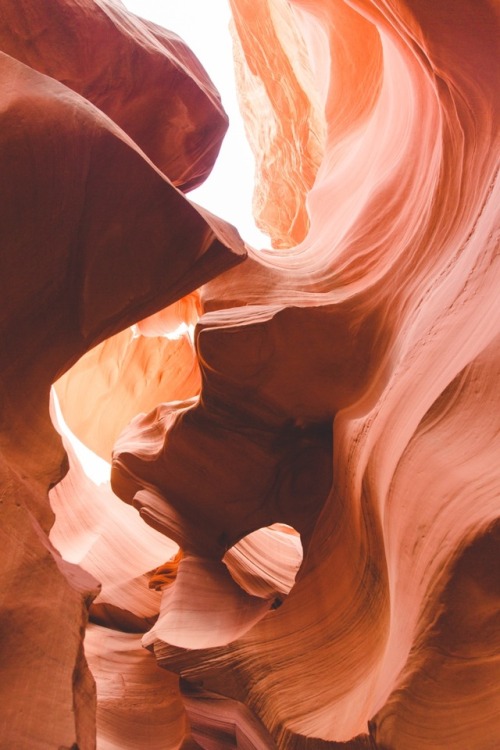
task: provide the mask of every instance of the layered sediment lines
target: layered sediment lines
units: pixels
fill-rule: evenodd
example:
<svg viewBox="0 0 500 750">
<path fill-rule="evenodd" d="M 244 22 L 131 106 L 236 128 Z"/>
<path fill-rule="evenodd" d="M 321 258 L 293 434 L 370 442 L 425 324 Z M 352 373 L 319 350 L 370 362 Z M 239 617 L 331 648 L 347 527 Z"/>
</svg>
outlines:
<svg viewBox="0 0 500 750">
<path fill-rule="evenodd" d="M 0 2 L 0 236 L 1 337 L 0 364 L 0 465 L 2 492 L 2 607 L 0 747 L 33 749 L 95 746 L 95 685 L 82 649 L 90 602 L 99 593 L 102 565 L 95 578 L 60 554 L 47 538 L 54 519 L 47 494 L 68 470 L 67 458 L 49 417 L 50 385 L 89 349 L 133 323 L 172 303 L 245 256 L 242 244 L 234 229 L 192 207 L 177 188 L 197 184 L 210 171 L 228 123 L 217 93 L 193 55 L 179 39 L 130 15 L 120 4 L 93 1 L 13 2 Z M 66 512 L 76 499 L 72 492 L 63 504 Z M 89 534 L 98 537 L 103 527 L 96 525 Z M 158 97 L 172 105 L 158 108 Z"/>
<path fill-rule="evenodd" d="M 113 486 L 155 526 L 208 563 L 256 526 L 282 521 L 300 531 L 306 554 L 295 585 L 284 604 L 255 622 L 249 612 L 247 633 L 221 646 L 218 633 L 199 632 L 198 659 L 191 637 L 183 643 L 166 627 L 153 646 L 160 664 L 250 707 L 282 749 L 344 742 L 356 747 L 368 733 L 380 748 L 494 747 L 498 736 L 497 708 L 498 587 L 479 562 L 483 550 L 493 556 L 499 492 L 498 445 L 498 238 L 498 18 L 492 5 L 441 4 L 439 11 L 423 3 L 292 3 L 289 9 L 308 46 L 311 70 L 319 71 L 314 95 L 322 92 L 327 125 L 324 156 L 306 196 L 311 228 L 303 242 L 288 253 L 254 252 L 246 263 L 204 286 L 201 295 L 206 312 L 198 324 L 196 344 L 202 375 L 201 401 L 193 406 L 166 406 L 133 422 L 115 446 Z M 246 3 L 233 2 L 237 27 L 246 28 L 239 41 L 252 72 L 279 69 L 277 60 L 292 54 L 285 41 L 277 52 L 280 3 L 271 4 L 270 17 L 252 34 L 255 17 Z M 293 159 L 269 137 L 268 157 L 277 173 L 293 169 Z M 473 633 L 464 612 L 467 590 L 481 613 L 481 626 Z M 185 605 L 184 621 L 200 622 L 199 602 Z M 241 98 L 250 101 L 256 85 L 251 76 Z M 151 634 L 160 633 L 162 617 L 169 623 L 168 604 Z M 284 104 L 275 97 L 275 117 L 279 119 Z M 268 52 L 262 40 L 272 36 L 275 45 Z"/>
<path fill-rule="evenodd" d="M 269 0 L 258 5 L 232 0 L 240 92 L 252 145 L 259 155 L 256 205 L 277 249 L 245 252 L 232 229 L 188 203 L 175 186 L 191 187 L 209 171 L 226 123 L 216 92 L 180 40 L 131 16 L 119 4 L 58 1 L 58 23 L 45 32 L 44 9 L 6 2 L 2 41 L 4 190 L 4 314 L 2 452 L 8 510 L 5 532 L 5 607 L 15 624 L 2 657 L 12 688 L 3 698 L 7 741 L 19 748 L 93 747 L 96 709 L 98 748 L 229 748 L 429 750 L 493 750 L 499 742 L 499 624 L 500 356 L 499 13 L 494 3 L 357 0 Z M 113 468 L 111 485 L 88 478 L 71 443 L 64 437 L 70 470 L 62 480 L 64 455 L 48 421 L 48 386 L 59 377 L 55 390 L 73 433 Z M 34 680 L 27 720 L 15 721 L 31 659 L 22 644 L 35 642 L 37 673 L 53 680 L 45 693 Z M 165 77 L 173 94 L 163 122 L 155 104 Z M 101 66 L 102 34 L 109 38 L 110 71 Z M 97 693 L 83 656 L 81 637 L 90 610 L 86 650 Z M 86 41 L 65 59 L 77 25 Z M 33 586 L 32 565 L 43 571 L 44 588 Z M 55 526 L 45 498 L 50 483 Z M 51 729 L 41 720 L 53 704 Z"/>
</svg>

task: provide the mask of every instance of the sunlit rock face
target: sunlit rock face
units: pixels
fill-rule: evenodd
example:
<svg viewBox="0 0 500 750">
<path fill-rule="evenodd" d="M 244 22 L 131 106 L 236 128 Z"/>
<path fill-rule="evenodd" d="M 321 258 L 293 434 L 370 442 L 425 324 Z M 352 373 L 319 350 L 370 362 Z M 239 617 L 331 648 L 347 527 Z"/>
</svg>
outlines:
<svg viewBox="0 0 500 750">
<path fill-rule="evenodd" d="M 64 2 L 53 0 L 38 4 L 28 0 L 2 0 L 2 25 L 0 29 L 0 49 L 35 70 L 59 81 L 91 102 L 120 126 L 175 185 L 184 189 L 194 187 L 202 182 L 210 172 L 227 126 L 227 118 L 221 106 L 220 98 L 197 59 L 176 35 L 145 20 L 132 17 L 120 3 L 107 0 L 87 0 L 83 2 Z"/>
<path fill-rule="evenodd" d="M 2 519 L 1 541 L 2 571 L 0 590 L 2 633 L 0 652 L 1 687 L 0 746 L 7 749 L 91 748 L 95 746 L 96 688 L 83 653 L 83 639 L 90 604 L 104 579 L 102 565 L 95 576 L 77 565 L 74 551 L 62 557 L 47 537 L 55 519 L 46 494 L 68 470 L 67 458 L 49 417 L 50 384 L 91 347 L 190 292 L 245 256 L 237 232 L 192 207 L 173 184 L 185 187 L 198 182 L 210 171 L 227 124 L 217 93 L 190 51 L 174 36 L 136 20 L 118 4 L 86 2 L 0 2 L 0 232 L 1 236 L 0 463 Z M 78 508 L 74 471 L 64 509 Z M 158 108 L 157 99 L 173 89 L 172 108 Z M 101 535 L 102 523 L 89 531 L 91 541 Z M 164 544 L 156 565 L 169 549 Z"/>
<path fill-rule="evenodd" d="M 277 249 L 244 255 L 236 232 L 192 207 L 170 183 L 187 188 L 209 171 L 226 123 L 216 93 L 188 50 L 165 32 L 134 19 L 119 4 L 58 1 L 49 11 L 62 22 L 45 34 L 44 10 L 34 3 L 2 3 L 2 130 L 4 240 L 2 406 L 3 547 L 2 622 L 12 623 L 2 644 L 2 748 L 73 747 L 119 749 L 326 748 L 397 750 L 494 750 L 500 737 L 499 668 L 500 351 L 499 16 L 495 2 L 269 1 L 232 0 L 240 96 L 258 163 L 256 208 Z M 63 432 L 56 401 L 75 435 L 112 467 L 112 484 L 87 477 L 70 440 L 63 438 L 71 469 L 64 477 L 64 454 L 48 421 L 48 386 L 58 378 L 53 397 L 54 421 Z M 107 71 L 87 47 L 65 59 L 76 25 L 121 72 L 106 89 Z M 159 122 L 156 91 L 172 66 L 173 102 Z M 104 48 L 97 42 L 104 26 L 115 40 Z M 81 644 L 88 609 L 91 623 L 85 641 L 88 672 Z M 136 78 L 127 62 L 141 59 Z"/>
<path fill-rule="evenodd" d="M 308 54 L 306 45 L 307 29 L 300 24 L 300 19 L 287 0 L 264 0 L 258 3 L 230 0 L 233 17 L 232 27 L 236 75 L 239 86 L 240 107 L 245 121 L 247 136 L 256 160 L 256 179 L 254 195 L 254 214 L 257 225 L 271 237 L 273 247 L 286 248 L 296 245 L 306 236 L 310 223 L 305 199 L 313 184 L 324 153 L 326 114 L 312 59 Z"/>
</svg>

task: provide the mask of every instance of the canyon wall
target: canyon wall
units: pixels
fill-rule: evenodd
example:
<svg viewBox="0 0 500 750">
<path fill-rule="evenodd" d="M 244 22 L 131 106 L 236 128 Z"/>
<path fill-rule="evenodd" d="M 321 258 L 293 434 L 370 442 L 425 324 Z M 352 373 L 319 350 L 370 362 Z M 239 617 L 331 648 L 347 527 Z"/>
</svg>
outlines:
<svg viewBox="0 0 500 750">
<path fill-rule="evenodd" d="M 258 251 L 244 245 L 234 229 L 188 201 L 183 193 L 207 177 L 228 123 L 216 91 L 192 53 L 174 34 L 136 18 L 113 0 L 53 0 L 45 4 L 1 0 L 2 273 L 1 464 L 3 519 L 0 747 L 4 749 L 157 750 L 376 748 L 380 750 L 494 750 L 500 741 L 499 666 L 500 355 L 499 8 L 493 0 L 292 0 L 231 0 L 236 69 L 249 141 L 256 153 L 255 216 L 272 238 L 273 249 Z M 103 478 L 91 473 L 82 456 L 90 450 Z"/>
</svg>

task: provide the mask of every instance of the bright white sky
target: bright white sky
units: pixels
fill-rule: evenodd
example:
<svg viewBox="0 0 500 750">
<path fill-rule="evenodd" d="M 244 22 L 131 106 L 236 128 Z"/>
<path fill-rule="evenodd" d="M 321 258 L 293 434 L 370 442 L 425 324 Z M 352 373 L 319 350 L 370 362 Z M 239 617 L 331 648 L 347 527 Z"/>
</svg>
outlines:
<svg viewBox="0 0 500 750">
<path fill-rule="evenodd" d="M 270 246 L 270 239 L 256 228 L 252 215 L 252 198 L 254 178 L 254 159 L 245 136 L 243 124 L 238 107 L 235 88 L 231 38 L 228 29 L 230 14 L 228 0 L 123 0 L 125 6 L 136 15 L 146 18 L 176 33 L 183 38 L 202 63 L 221 95 L 224 108 L 230 119 L 230 126 L 223 143 L 219 157 L 211 175 L 201 187 L 190 193 L 189 197 L 212 212 L 236 226 L 244 240 L 257 249 Z"/>
</svg>

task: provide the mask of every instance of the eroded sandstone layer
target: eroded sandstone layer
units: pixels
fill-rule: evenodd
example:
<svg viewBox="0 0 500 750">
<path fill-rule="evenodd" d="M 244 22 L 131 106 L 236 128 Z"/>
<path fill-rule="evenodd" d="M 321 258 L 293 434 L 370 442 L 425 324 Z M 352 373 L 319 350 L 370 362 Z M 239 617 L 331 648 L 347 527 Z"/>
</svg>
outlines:
<svg viewBox="0 0 500 750">
<path fill-rule="evenodd" d="M 217 94 L 189 51 L 177 38 L 128 14 L 118 2 L 60 1 L 47 4 L 2 2 L 2 175 L 3 249 L 2 472 L 4 513 L 2 603 L 2 748 L 97 747 L 103 750 L 271 749 L 494 750 L 499 742 L 500 279 L 499 70 L 500 13 L 491 0 L 355 0 L 231 1 L 241 102 L 258 167 L 255 207 L 277 250 L 245 253 L 235 231 L 195 208 L 179 193 L 201 180 L 213 163 L 226 123 Z M 111 485 L 88 476 L 64 428 L 64 417 L 79 440 L 112 466 Z M 48 417 L 49 387 L 58 378 L 51 401 L 54 421 L 62 433 L 70 468 Z M 171 97 L 158 108 L 164 84 Z"/>
<path fill-rule="evenodd" d="M 2 524 L 0 742 L 1 748 L 92 748 L 95 744 L 95 688 L 82 651 L 88 605 L 99 589 L 98 581 L 80 568 L 65 561 L 47 538 L 54 519 L 46 494 L 67 470 L 67 459 L 49 418 L 49 393 L 52 382 L 94 345 L 189 292 L 245 255 L 235 231 L 192 207 L 174 185 L 194 185 L 210 171 L 227 124 L 218 95 L 195 58 L 177 37 L 135 19 L 118 4 L 88 2 L 8 2 L 0 2 L 0 125 L 1 341 L 0 359 Z M 157 98 L 169 99 L 171 105 L 158 109 Z"/>
</svg>

